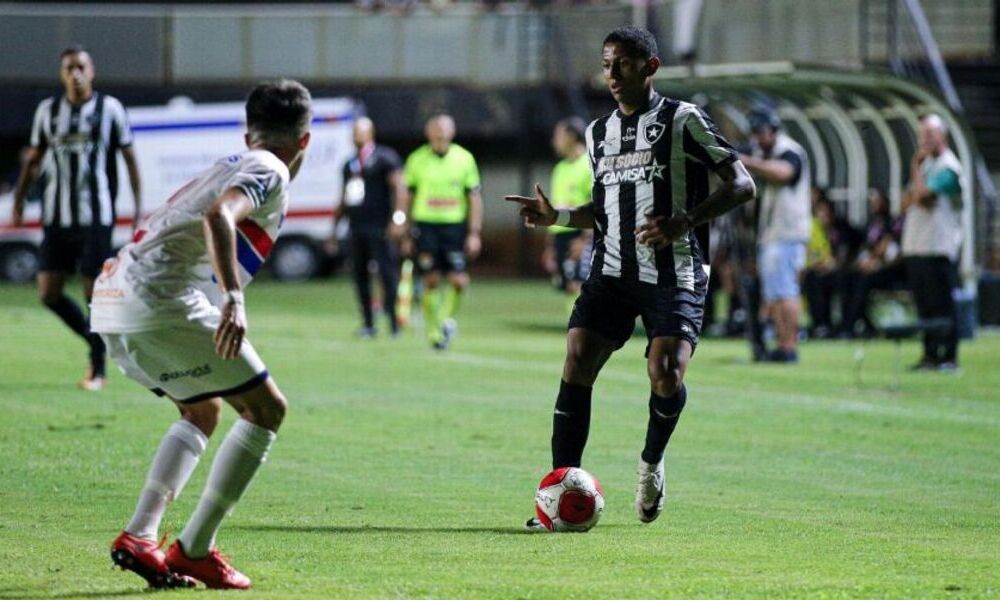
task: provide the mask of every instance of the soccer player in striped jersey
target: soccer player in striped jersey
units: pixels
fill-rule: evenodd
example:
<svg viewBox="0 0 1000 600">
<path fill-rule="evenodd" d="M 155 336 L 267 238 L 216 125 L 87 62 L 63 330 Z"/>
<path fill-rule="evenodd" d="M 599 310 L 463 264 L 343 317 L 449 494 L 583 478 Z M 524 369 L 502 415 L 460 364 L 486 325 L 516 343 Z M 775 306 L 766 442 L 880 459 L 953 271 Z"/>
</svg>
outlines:
<svg viewBox="0 0 1000 600">
<path fill-rule="evenodd" d="M 143 220 L 130 243 L 115 258 L 107 261 L 96 283 L 92 308 L 92 328 L 103 336 L 111 356 L 125 374 L 157 394 L 173 400 L 182 417 L 170 426 L 154 457 L 133 516 L 110 550 L 115 563 L 144 577 L 154 587 L 190 586 L 193 578 L 212 588 L 248 588 L 251 580 L 233 568 L 215 546 L 215 536 L 221 522 L 242 495 L 267 455 L 288 405 L 253 346 L 245 339 L 247 320 L 243 291 L 271 251 L 288 207 L 288 185 L 299 169 L 310 138 L 311 100 L 307 89 L 295 81 L 284 80 L 258 85 L 247 99 L 247 151 L 221 159 L 177 191 L 166 204 Z M 157 544 L 158 529 L 168 503 L 177 497 L 190 476 L 219 421 L 223 399 L 241 415 L 219 447 L 197 508 L 166 555 Z"/>
<path fill-rule="evenodd" d="M 604 41 L 602 59 L 603 76 L 619 108 L 591 123 L 585 135 L 594 179 L 591 203 L 572 210 L 555 210 L 538 184 L 533 197 L 507 196 L 508 200 L 521 203 L 520 213 L 527 227 L 557 225 L 594 230 L 594 255 L 591 271 L 569 320 L 566 359 L 553 417 L 552 467 L 579 467 L 589 431 L 592 387 L 604 363 L 631 337 L 637 316 L 642 319 L 647 335 L 647 369 L 651 387 L 647 433 L 639 461 L 635 508 L 640 521 L 651 522 L 661 513 L 665 494 L 663 454 L 687 399 L 684 377 L 698 341 L 707 286 L 707 226 L 710 220 L 755 197 L 753 180 L 708 116 L 698 106 L 662 96 L 653 91 L 651 79 L 660 65 L 655 39 L 649 32 L 632 26 L 613 30 Z M 720 180 L 714 192 L 709 189 L 710 172 Z M 528 529 L 543 529 L 536 518 L 528 521 Z"/>
<path fill-rule="evenodd" d="M 104 261 L 112 254 L 112 234 L 116 218 L 115 199 L 118 185 L 117 154 L 121 153 L 128 170 L 137 219 L 141 209 L 140 179 L 127 115 L 121 103 L 110 95 L 98 93 L 92 88 L 95 71 L 91 55 L 81 47 L 72 47 L 61 54 L 60 74 L 65 93 L 42 101 L 36 111 L 31 134 L 30 149 L 15 189 L 13 223 L 21 227 L 25 195 L 40 164 L 46 175 L 42 214 L 43 240 L 40 250 L 39 295 L 42 302 L 90 346 L 90 364 L 80 386 L 90 392 L 102 389 L 105 382 L 105 349 L 100 336 L 90 331 L 87 318 L 77 303 L 64 293 L 67 279 L 79 270 L 82 276 L 85 300 L 90 302 L 94 282 Z"/>
</svg>

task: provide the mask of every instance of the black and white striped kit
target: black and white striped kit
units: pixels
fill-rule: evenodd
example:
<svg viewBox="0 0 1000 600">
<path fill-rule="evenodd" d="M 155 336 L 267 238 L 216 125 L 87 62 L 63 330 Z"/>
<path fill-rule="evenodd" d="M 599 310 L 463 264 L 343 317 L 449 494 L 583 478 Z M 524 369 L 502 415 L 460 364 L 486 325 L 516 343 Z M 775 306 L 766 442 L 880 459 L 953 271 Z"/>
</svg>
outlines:
<svg viewBox="0 0 1000 600">
<path fill-rule="evenodd" d="M 41 102 L 36 112 L 32 129 L 31 146 L 47 151 L 42 165 L 46 176 L 46 185 L 43 197 L 43 224 L 47 227 L 70 227 L 96 225 L 113 226 L 116 217 L 115 200 L 118 185 L 116 151 L 132 144 L 132 135 L 125 110 L 118 100 L 110 96 L 95 93 L 82 105 L 73 105 L 64 97 L 47 99 Z"/>
<path fill-rule="evenodd" d="M 708 248 L 707 227 L 702 227 L 668 247 L 657 251 L 636 243 L 635 228 L 646 222 L 646 215 L 667 216 L 687 213 L 706 197 L 709 192 L 708 173 L 737 159 L 736 153 L 706 114 L 693 104 L 666 98 L 653 93 L 647 106 L 626 117 L 618 110 L 591 123 L 585 134 L 594 177 L 593 198 L 596 221 L 592 273 L 655 285 L 694 290 L 696 281 L 695 269 L 701 267 Z"/>
</svg>

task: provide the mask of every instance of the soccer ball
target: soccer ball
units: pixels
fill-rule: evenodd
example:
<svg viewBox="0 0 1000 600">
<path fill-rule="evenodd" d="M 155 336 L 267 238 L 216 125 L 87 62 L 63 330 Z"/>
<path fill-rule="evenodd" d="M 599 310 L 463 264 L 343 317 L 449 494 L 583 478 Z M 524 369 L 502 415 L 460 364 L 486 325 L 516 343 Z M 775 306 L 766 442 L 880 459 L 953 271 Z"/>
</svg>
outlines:
<svg viewBox="0 0 1000 600">
<path fill-rule="evenodd" d="M 562 467 L 549 472 L 540 482 L 535 499 L 537 518 L 547 530 L 561 532 L 586 532 L 597 524 L 603 511 L 604 505 L 603 490 L 597 479 L 583 469 L 570 467 Z"/>
</svg>

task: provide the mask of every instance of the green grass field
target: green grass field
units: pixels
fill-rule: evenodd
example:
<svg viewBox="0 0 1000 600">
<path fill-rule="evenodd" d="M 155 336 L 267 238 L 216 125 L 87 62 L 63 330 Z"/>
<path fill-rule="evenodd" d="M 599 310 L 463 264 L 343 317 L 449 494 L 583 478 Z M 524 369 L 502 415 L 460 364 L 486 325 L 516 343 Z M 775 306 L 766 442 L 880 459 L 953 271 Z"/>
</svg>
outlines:
<svg viewBox="0 0 1000 600">
<path fill-rule="evenodd" d="M 595 389 L 594 423 L 584 465 L 603 481 L 607 505 L 602 522 L 588 534 L 525 535 L 518 528 L 532 512 L 534 485 L 547 470 L 551 413 L 563 356 L 562 303 L 543 283 L 477 282 L 460 316 L 462 334 L 451 352 L 435 355 L 415 333 L 396 340 L 354 341 L 356 318 L 352 292 L 344 282 L 291 285 L 257 283 L 247 292 L 252 339 L 292 405 L 269 461 L 220 534 L 219 545 L 256 584 L 244 597 L 381 598 L 843 598 L 984 597 L 1000 595 L 1000 338 L 988 333 L 962 347 L 962 374 L 904 374 L 900 390 L 891 390 L 892 345 L 867 343 L 859 381 L 855 360 L 860 343 L 809 343 L 798 367 L 751 365 L 740 341 L 704 340 L 688 373 L 689 403 L 667 455 L 669 496 L 666 512 L 654 525 L 641 525 L 632 513 L 634 470 L 645 429 L 647 390 L 642 339 L 636 338 L 609 363 Z M 30 287 L 1 287 L 0 414 L 0 599 L 140 596 L 144 584 L 137 576 L 112 570 L 107 546 L 128 519 L 156 443 L 177 412 L 115 371 L 107 391 L 92 395 L 74 389 L 85 363 L 83 346 L 37 304 Z M 219 440 L 217 435 L 189 486 L 167 515 L 167 526 L 176 534 L 195 503 Z M 903 345 L 904 363 L 917 359 L 917 343 Z"/>
</svg>

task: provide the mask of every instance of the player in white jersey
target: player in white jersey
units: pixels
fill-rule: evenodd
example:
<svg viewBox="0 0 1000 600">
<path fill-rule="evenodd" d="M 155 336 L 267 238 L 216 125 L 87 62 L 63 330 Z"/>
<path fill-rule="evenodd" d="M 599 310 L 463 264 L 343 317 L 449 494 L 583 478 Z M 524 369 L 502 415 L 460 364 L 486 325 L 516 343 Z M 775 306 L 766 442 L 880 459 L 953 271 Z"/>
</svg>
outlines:
<svg viewBox="0 0 1000 600">
<path fill-rule="evenodd" d="M 111 356 L 126 375 L 176 403 L 182 416 L 167 431 L 154 458 L 132 519 L 111 546 L 113 562 L 144 577 L 152 587 L 191 587 L 197 580 L 212 588 L 248 588 L 251 580 L 228 564 L 213 542 L 220 523 L 244 492 L 271 447 L 288 405 L 251 344 L 245 338 L 247 320 L 242 289 L 258 271 L 273 245 L 287 209 L 289 181 L 296 175 L 308 144 L 311 115 L 309 91 L 296 81 L 284 80 L 258 85 L 246 100 L 248 151 L 222 159 L 180 189 L 165 205 L 142 221 L 131 243 L 106 264 L 96 284 L 92 306 L 92 328 L 103 336 Z M 158 529 L 167 505 L 181 492 L 218 422 L 224 399 L 241 415 L 220 445 L 198 506 L 177 539 L 164 554 L 157 543 Z"/>
</svg>

